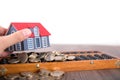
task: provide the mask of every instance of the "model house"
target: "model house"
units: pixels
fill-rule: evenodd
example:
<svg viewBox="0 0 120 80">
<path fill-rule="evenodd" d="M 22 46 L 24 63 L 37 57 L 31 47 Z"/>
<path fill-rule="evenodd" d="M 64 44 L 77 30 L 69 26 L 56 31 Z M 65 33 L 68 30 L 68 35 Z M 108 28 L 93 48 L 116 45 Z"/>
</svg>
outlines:
<svg viewBox="0 0 120 80">
<path fill-rule="evenodd" d="M 14 45 L 9 47 L 7 50 L 10 51 L 17 51 L 30 50 L 40 48 L 45 48 L 50 46 L 49 39 L 49 37 L 50 33 L 44 28 L 42 24 L 38 23 L 11 23 L 7 33 L 5 34 L 7 35 L 11 34 L 17 31 L 25 28 L 29 28 L 32 32 L 32 35 L 28 38 L 25 40 Z"/>
</svg>

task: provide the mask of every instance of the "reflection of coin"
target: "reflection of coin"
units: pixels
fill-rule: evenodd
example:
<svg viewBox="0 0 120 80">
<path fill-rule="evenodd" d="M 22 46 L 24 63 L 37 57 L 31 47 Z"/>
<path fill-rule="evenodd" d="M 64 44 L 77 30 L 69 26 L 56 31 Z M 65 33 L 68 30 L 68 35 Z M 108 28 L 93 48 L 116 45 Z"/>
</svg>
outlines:
<svg viewBox="0 0 120 80">
<path fill-rule="evenodd" d="M 20 74 L 11 74 L 4 76 L 5 79 L 3 80 L 61 80 L 64 74 L 64 72 L 62 71 L 54 71 L 52 72 L 48 70 L 44 69 L 39 69 L 41 70 L 37 73 L 30 72 L 28 71 L 24 72 L 20 72 Z M 0 79 L 1 80 L 1 77 Z"/>
<path fill-rule="evenodd" d="M 20 77 L 20 75 L 18 74 L 10 74 L 4 77 L 6 78 L 4 79 L 9 80 L 17 80 L 15 79 Z"/>
<path fill-rule="evenodd" d="M 17 63 L 21 61 L 18 59 L 10 59 L 9 61 L 8 59 L 8 63 Z"/>
<path fill-rule="evenodd" d="M 56 79 L 61 79 L 64 74 L 64 72 L 62 71 L 54 71 L 49 74 Z"/>
<path fill-rule="evenodd" d="M 49 76 L 42 76 L 41 75 L 40 80 L 55 80 L 53 77 Z"/>
<path fill-rule="evenodd" d="M 4 76 L 0 76 L 0 80 L 6 80 Z"/>
<path fill-rule="evenodd" d="M 37 74 L 39 73 L 34 73 L 33 79 L 31 80 L 41 80 L 39 75 Z"/>
<path fill-rule="evenodd" d="M 17 80 L 27 80 L 27 78 L 25 77 L 19 77 L 19 79 L 14 79 Z"/>
<path fill-rule="evenodd" d="M 31 79 L 29 78 L 33 78 L 34 74 L 35 73 L 29 72 L 23 72 L 19 73 L 21 74 L 21 76 Z"/>
<path fill-rule="evenodd" d="M 39 69 L 41 70 L 37 73 L 41 76 L 49 76 L 50 72 L 49 70 L 43 69 Z"/>
<path fill-rule="evenodd" d="M 21 63 L 23 63 L 27 62 L 28 58 L 28 55 L 25 53 L 19 53 L 18 55 L 18 59 L 19 59 Z"/>
</svg>

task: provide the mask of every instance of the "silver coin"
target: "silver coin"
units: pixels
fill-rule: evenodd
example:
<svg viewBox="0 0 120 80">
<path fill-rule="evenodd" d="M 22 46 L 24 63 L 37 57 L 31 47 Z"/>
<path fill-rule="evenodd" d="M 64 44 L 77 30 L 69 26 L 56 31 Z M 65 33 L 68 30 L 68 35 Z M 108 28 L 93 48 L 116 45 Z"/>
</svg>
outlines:
<svg viewBox="0 0 120 80">
<path fill-rule="evenodd" d="M 31 58 L 35 58 L 39 55 L 37 53 L 33 53 L 28 57 Z"/>
<path fill-rule="evenodd" d="M 19 63 L 21 61 L 18 59 L 10 59 L 9 58 L 8 63 L 13 63 L 11 64 L 15 63 Z"/>
<path fill-rule="evenodd" d="M 58 55 L 60 56 L 55 56 L 54 59 L 56 61 L 63 61 L 64 60 L 64 56 Z"/>
<path fill-rule="evenodd" d="M 68 57 L 67 55 L 67 60 L 74 60 L 75 58 L 75 56 L 73 55 L 69 55 Z"/>
<path fill-rule="evenodd" d="M 53 61 L 55 56 L 55 54 L 48 53 L 45 57 L 44 59 L 47 61 Z"/>
<path fill-rule="evenodd" d="M 64 60 L 66 60 L 68 56 L 69 55 L 65 55 L 64 53 Z"/>
<path fill-rule="evenodd" d="M 52 51 L 51 53 L 57 55 L 55 56 L 60 55 L 61 55 L 61 52 L 56 51 Z"/>
<path fill-rule="evenodd" d="M 38 75 L 43 76 L 49 76 L 50 75 L 50 71 L 45 69 L 40 69 L 40 72 L 39 70 Z"/>
<path fill-rule="evenodd" d="M 44 59 L 47 54 L 48 53 L 39 53 L 38 57 L 41 59 Z"/>
<path fill-rule="evenodd" d="M 25 53 L 19 53 L 18 55 L 18 59 L 19 59 L 21 63 L 26 63 L 28 59 L 28 55 Z"/>
<path fill-rule="evenodd" d="M 55 56 L 55 61 L 65 61 L 67 59 L 67 55 L 58 55 L 60 56 Z"/>
<path fill-rule="evenodd" d="M 33 63 L 34 62 L 40 62 L 40 59 L 38 58 L 31 58 L 30 57 L 29 62 Z"/>
<path fill-rule="evenodd" d="M 50 73 L 50 75 L 56 79 L 61 79 L 64 74 L 64 71 L 59 71 L 57 70 Z"/>
</svg>

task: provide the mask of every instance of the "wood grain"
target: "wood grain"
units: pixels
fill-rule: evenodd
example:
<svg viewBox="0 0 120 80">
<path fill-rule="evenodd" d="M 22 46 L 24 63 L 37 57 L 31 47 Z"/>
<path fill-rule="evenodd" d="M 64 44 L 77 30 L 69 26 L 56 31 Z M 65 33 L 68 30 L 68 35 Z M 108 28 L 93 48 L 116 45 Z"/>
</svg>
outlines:
<svg viewBox="0 0 120 80">
<path fill-rule="evenodd" d="M 78 71 L 70 72 L 66 72 L 65 75 L 62 80 L 120 80 L 120 69 L 108 69 L 104 70 L 93 70 L 87 71 L 89 70 L 85 71 Z M 77 51 L 75 50 L 81 51 L 79 50 L 83 51 L 88 50 L 86 51 L 92 50 L 104 52 L 109 54 L 113 56 L 115 56 L 119 58 L 120 58 L 120 46 L 116 46 L 102 45 L 63 45 L 65 44 L 61 45 L 57 45 L 55 44 L 54 46 L 54 44 L 49 48 L 36 50 L 36 52 L 39 51 L 37 52 L 42 51 L 40 52 L 45 51 L 71 51 L 69 50 L 73 51 L 71 50 Z"/>
</svg>

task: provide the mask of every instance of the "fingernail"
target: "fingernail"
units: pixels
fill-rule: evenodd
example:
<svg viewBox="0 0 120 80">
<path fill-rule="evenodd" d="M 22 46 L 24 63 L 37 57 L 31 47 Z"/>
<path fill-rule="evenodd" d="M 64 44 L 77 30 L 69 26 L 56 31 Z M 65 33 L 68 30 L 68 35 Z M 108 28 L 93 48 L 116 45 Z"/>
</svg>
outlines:
<svg viewBox="0 0 120 80">
<path fill-rule="evenodd" d="M 32 33 L 30 29 L 23 29 L 22 31 L 24 36 L 27 37 L 29 37 L 31 34 Z"/>
</svg>

